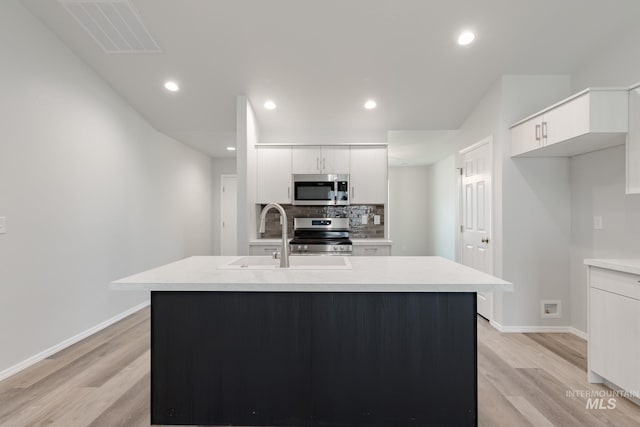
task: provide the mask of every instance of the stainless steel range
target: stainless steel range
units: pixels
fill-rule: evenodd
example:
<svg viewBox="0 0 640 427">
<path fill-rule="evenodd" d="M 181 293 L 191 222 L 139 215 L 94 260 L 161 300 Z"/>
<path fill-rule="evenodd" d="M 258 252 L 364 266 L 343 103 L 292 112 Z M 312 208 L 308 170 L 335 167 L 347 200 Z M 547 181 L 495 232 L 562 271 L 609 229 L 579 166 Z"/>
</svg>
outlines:
<svg viewBox="0 0 640 427">
<path fill-rule="evenodd" d="M 294 237 L 290 242 L 290 251 L 292 254 L 341 255 L 350 255 L 352 251 L 352 243 L 349 237 L 349 218 L 294 218 Z"/>
</svg>

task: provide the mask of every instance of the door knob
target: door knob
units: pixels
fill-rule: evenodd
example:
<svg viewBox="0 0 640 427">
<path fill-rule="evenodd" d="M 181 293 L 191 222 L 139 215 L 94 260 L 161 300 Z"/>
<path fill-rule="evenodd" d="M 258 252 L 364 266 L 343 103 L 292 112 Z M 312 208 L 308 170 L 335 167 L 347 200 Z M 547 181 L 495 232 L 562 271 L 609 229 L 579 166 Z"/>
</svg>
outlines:
<svg viewBox="0 0 640 427">
<path fill-rule="evenodd" d="M 488 244 L 489 242 L 489 238 L 487 237 L 484 238 L 483 239 L 482 237 L 481 242 L 484 243 Z"/>
</svg>

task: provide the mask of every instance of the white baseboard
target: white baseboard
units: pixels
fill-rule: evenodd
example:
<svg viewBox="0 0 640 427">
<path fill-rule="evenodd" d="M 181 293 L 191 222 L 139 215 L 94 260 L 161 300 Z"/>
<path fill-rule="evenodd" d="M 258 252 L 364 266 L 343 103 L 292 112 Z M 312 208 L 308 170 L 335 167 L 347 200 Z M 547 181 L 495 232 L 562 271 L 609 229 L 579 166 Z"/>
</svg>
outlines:
<svg viewBox="0 0 640 427">
<path fill-rule="evenodd" d="M 62 350 L 88 337 L 138 311 L 146 307 L 151 303 L 148 300 L 107 320 L 82 332 L 59 343 L 8 368 L 0 372 L 0 381 L 1 381 L 37 363 Z"/>
<path fill-rule="evenodd" d="M 573 327 L 569 327 L 568 330 L 569 328 L 568 332 L 573 334 L 583 339 L 588 341 L 588 333 L 586 332 Z"/>
<path fill-rule="evenodd" d="M 504 326 L 491 319 L 490 324 L 501 333 L 571 333 L 583 339 L 587 340 L 588 336 L 587 333 L 576 328 L 568 326 Z"/>
</svg>

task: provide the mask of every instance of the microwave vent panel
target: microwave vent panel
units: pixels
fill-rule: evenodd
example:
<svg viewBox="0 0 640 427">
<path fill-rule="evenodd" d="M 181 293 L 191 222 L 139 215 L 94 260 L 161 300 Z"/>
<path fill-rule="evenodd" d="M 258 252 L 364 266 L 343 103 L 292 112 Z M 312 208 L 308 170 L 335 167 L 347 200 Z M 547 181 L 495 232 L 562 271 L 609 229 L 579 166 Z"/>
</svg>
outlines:
<svg viewBox="0 0 640 427">
<path fill-rule="evenodd" d="M 105 53 L 112 54 L 151 53 L 161 53 L 162 51 L 146 27 L 137 11 L 130 0 L 59 0 L 60 3 L 101 48 Z"/>
</svg>

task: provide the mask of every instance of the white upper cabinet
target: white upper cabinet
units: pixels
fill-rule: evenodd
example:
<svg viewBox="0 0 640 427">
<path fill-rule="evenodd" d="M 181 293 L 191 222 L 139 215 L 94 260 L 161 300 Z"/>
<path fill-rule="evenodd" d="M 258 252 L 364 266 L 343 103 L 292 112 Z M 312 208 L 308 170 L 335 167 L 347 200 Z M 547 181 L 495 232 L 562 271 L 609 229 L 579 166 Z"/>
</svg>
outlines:
<svg viewBox="0 0 640 427">
<path fill-rule="evenodd" d="M 520 156 L 558 157 L 575 155 L 623 144 L 625 134 L 628 130 L 628 91 L 623 89 L 587 89 L 511 126 L 511 157 Z"/>
<path fill-rule="evenodd" d="M 292 190 L 291 186 L 292 174 L 292 151 L 290 146 L 259 146 L 257 150 L 257 203 L 265 204 L 274 202 L 287 204 L 291 203 Z"/>
<path fill-rule="evenodd" d="M 350 160 L 350 183 L 351 189 L 350 200 L 350 204 L 386 204 L 388 187 L 387 173 L 388 163 L 386 146 L 352 146 Z"/>
<path fill-rule="evenodd" d="M 321 147 L 315 146 L 295 146 L 291 148 L 292 150 L 292 172 L 295 174 L 317 174 L 321 173 L 320 163 L 321 153 Z"/>
<path fill-rule="evenodd" d="M 629 129 L 627 137 L 626 152 L 626 190 L 627 194 L 640 194 L 640 84 L 631 89 L 629 93 Z"/>
<path fill-rule="evenodd" d="M 350 147 L 348 146 L 343 147 L 337 146 L 327 146 L 322 148 L 322 173 L 333 174 L 342 174 L 349 173 L 350 167 Z"/>
<path fill-rule="evenodd" d="M 350 150 L 349 146 L 339 147 L 341 146 L 292 146 L 292 159 L 293 168 L 292 173 L 297 174 L 344 174 L 349 172 L 349 166 Z"/>
<path fill-rule="evenodd" d="M 511 129 L 511 155 L 516 156 L 536 149 L 541 147 L 541 130 L 542 116 L 540 116 L 523 122 L 517 126 L 516 126 Z"/>
</svg>

